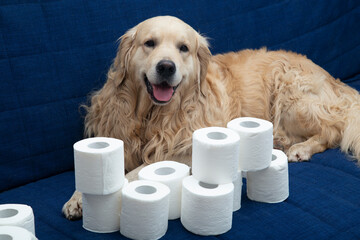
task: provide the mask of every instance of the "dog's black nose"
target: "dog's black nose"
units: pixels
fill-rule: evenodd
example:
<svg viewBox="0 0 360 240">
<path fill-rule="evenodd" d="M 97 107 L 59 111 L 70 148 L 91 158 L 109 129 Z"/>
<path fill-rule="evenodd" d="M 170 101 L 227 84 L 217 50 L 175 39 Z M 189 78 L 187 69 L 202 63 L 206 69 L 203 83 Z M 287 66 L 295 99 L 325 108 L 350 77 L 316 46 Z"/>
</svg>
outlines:
<svg viewBox="0 0 360 240">
<path fill-rule="evenodd" d="M 176 70 L 176 67 L 173 61 L 167 60 L 162 60 L 157 64 L 156 69 L 157 73 L 161 76 L 165 78 L 171 77 L 171 76 L 175 74 Z"/>
</svg>

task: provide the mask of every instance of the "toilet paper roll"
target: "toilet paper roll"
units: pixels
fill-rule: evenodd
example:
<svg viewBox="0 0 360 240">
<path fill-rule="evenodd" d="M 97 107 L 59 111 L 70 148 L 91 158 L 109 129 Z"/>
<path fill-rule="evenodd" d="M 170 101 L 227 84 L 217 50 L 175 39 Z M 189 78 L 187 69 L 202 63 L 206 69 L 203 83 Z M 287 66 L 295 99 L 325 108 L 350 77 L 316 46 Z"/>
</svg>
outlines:
<svg viewBox="0 0 360 240">
<path fill-rule="evenodd" d="M 224 233 L 231 229 L 232 225 L 233 199 L 234 185 L 231 183 L 216 185 L 218 184 L 209 184 L 198 181 L 194 176 L 188 176 L 183 181 L 181 217 L 181 222 L 187 230 L 195 234 L 207 236 L 210 235 L 216 235 Z"/>
<path fill-rule="evenodd" d="M 140 180 L 147 180 L 159 182 L 164 184 L 168 186 L 170 190 L 169 201 L 169 219 L 171 220 L 179 218 L 181 213 L 181 203 L 182 181 L 183 179 L 190 174 L 190 169 L 187 165 L 180 163 L 172 161 L 162 161 L 147 166 L 142 169 L 138 174 Z"/>
<path fill-rule="evenodd" d="M 76 189 L 81 192 L 87 194 L 104 195 L 113 193 L 119 191 L 124 183 L 124 148 L 123 141 L 114 138 L 97 137 L 93 138 L 88 138 L 75 143 L 73 147 L 74 151 L 75 175 Z"/>
<path fill-rule="evenodd" d="M 272 203 L 276 203 L 281 202 L 288 198 L 289 194 L 288 166 L 288 160 L 286 155 L 280 150 L 275 150 L 275 148 L 272 152 L 272 160 L 271 164 L 268 168 L 258 171 L 251 171 L 247 172 L 247 195 L 249 199 L 260 202 Z"/>
<path fill-rule="evenodd" d="M 245 171 L 253 171 L 260 170 L 266 168 L 270 165 L 271 161 L 271 155 L 273 147 L 273 125 L 271 122 L 261 119 L 247 117 L 239 118 L 230 121 L 227 125 L 227 127 L 235 131 L 239 134 L 240 138 L 240 149 L 239 166 L 240 170 Z"/>
<path fill-rule="evenodd" d="M 30 232 L 34 235 L 35 235 L 35 231 L 34 216 L 32 208 L 30 206 L 22 204 L 3 204 L 1 205 L 0 206 L 0 226 L 16 226 L 24 228 Z"/>
<path fill-rule="evenodd" d="M 156 182 L 144 180 L 130 182 L 122 191 L 122 207 L 120 217 L 120 233 L 126 237 L 133 239 L 159 239 L 166 233 L 168 225 L 169 203 L 169 197 L 170 189 L 164 184 Z"/>
<path fill-rule="evenodd" d="M 106 195 L 102 195 L 82 194 L 83 220 L 83 228 L 89 231 L 99 233 L 107 233 L 119 231 L 120 227 L 121 196 L 121 189 L 114 193 Z M 124 187 L 128 184 L 128 180 L 125 178 Z"/>
<path fill-rule="evenodd" d="M 5 240 L 37 240 L 37 238 L 30 232 L 24 228 L 16 226 L 0 226 L 0 239 Z"/>
<path fill-rule="evenodd" d="M 241 207 L 241 202 L 242 184 L 242 172 L 240 171 L 238 171 L 238 176 L 234 182 L 233 180 L 234 188 L 234 192 L 233 211 L 236 211 L 240 209 Z"/>
<path fill-rule="evenodd" d="M 192 173 L 194 177 L 200 181 L 211 184 L 221 184 L 233 182 L 237 176 L 238 165 L 240 149 L 239 145 L 240 141 L 238 134 L 230 129 L 218 127 L 210 127 L 196 130 L 193 134 L 192 159 Z"/>
</svg>

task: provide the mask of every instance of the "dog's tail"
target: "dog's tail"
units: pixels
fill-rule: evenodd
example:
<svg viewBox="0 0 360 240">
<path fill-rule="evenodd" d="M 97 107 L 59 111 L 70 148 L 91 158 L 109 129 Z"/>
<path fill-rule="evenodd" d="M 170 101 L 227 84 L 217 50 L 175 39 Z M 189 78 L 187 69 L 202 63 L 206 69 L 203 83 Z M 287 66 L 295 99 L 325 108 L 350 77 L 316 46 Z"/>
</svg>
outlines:
<svg viewBox="0 0 360 240">
<path fill-rule="evenodd" d="M 345 126 L 344 127 L 342 139 L 340 144 L 341 150 L 347 153 L 350 153 L 353 157 L 357 159 L 357 160 L 360 165 L 360 95 L 358 94 L 357 93 L 358 96 L 355 102 L 351 105 L 347 114 L 347 116 L 343 116 L 346 118 Z"/>
</svg>

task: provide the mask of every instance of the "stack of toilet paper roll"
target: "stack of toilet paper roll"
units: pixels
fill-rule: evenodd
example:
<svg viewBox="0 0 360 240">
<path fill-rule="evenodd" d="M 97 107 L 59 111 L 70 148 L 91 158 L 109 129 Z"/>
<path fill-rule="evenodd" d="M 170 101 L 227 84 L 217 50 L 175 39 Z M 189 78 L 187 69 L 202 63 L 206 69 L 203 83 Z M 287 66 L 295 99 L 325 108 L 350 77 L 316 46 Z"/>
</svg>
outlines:
<svg viewBox="0 0 360 240">
<path fill-rule="evenodd" d="M 237 133 L 227 128 L 215 127 L 197 129 L 193 134 L 192 161 L 192 175 L 185 178 L 182 185 L 182 191 L 181 222 L 186 229 L 191 232 L 200 235 L 216 235 L 224 233 L 231 229 L 232 225 L 232 211 L 240 208 L 241 194 L 241 174 L 238 170 L 240 149 L 240 138 Z"/>
<path fill-rule="evenodd" d="M 26 240 L 36 240 L 35 233 L 34 215 L 31 207 L 27 205 L 21 204 L 2 204 L 0 207 L 0 233 L 1 239 Z"/>
<path fill-rule="evenodd" d="M 124 146 L 123 141 L 114 138 L 96 137 L 82 140 L 74 144 L 74 156 L 75 174 L 76 190 L 82 192 L 83 224 L 83 228 L 92 232 L 105 233 L 119 231 L 120 227 L 120 218 L 119 218 L 121 207 L 121 190 L 127 183 L 124 173 Z"/>
<path fill-rule="evenodd" d="M 89 231 L 98 232 L 112 232 L 120 230 L 120 234 L 133 239 L 158 239 L 165 235 L 168 227 L 168 220 L 180 218 L 182 224 L 188 231 L 200 235 L 218 235 L 226 232 L 232 228 L 232 212 L 241 209 L 242 174 L 247 173 L 247 194 L 250 199 L 261 202 L 274 203 L 284 201 L 289 195 L 287 158 L 283 151 L 273 149 L 273 127 L 271 123 L 262 119 L 250 118 L 239 118 L 231 121 L 227 124 L 227 128 L 217 127 L 209 127 L 196 130 L 193 134 L 192 159 L 192 176 L 188 166 L 174 161 L 162 161 L 144 167 L 139 173 L 139 180 L 128 183 L 124 175 L 124 146 L 121 140 L 109 138 L 91 138 L 80 141 L 74 144 L 76 189 L 83 193 L 83 227 Z"/>
<path fill-rule="evenodd" d="M 287 157 L 282 151 L 273 149 L 273 126 L 271 122 L 261 119 L 245 117 L 232 120 L 226 126 L 238 133 L 240 137 L 240 146 L 239 169 L 245 173 L 246 173 L 247 183 L 247 195 L 249 199 L 256 201 L 270 203 L 275 203 L 284 201 L 289 195 L 288 170 L 288 161 Z"/>
</svg>

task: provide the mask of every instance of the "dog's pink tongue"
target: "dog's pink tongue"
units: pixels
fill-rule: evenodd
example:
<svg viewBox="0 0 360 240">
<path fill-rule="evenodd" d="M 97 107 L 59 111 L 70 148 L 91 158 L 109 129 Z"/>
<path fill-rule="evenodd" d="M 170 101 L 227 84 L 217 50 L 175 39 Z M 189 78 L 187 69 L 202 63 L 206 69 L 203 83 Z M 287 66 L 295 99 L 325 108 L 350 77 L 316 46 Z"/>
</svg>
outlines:
<svg viewBox="0 0 360 240">
<path fill-rule="evenodd" d="M 168 86 L 156 85 L 152 85 L 153 89 L 153 94 L 155 98 L 159 101 L 161 101 L 166 102 L 170 100 L 172 96 L 174 91 L 172 87 Z"/>
</svg>

